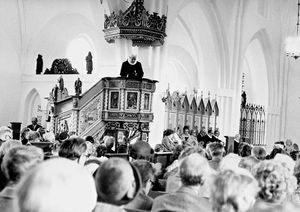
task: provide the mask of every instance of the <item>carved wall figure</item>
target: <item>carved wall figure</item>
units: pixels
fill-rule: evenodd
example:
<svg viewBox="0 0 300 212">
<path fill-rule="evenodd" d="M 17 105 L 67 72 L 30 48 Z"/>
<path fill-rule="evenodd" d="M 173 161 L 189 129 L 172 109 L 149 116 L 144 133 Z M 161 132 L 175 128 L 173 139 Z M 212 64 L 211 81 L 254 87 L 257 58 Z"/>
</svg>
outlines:
<svg viewBox="0 0 300 212">
<path fill-rule="evenodd" d="M 92 57 L 93 59 L 91 52 L 88 52 L 88 55 L 86 57 L 86 66 L 87 74 L 91 74 L 93 69 L 93 64 Z"/>
<path fill-rule="evenodd" d="M 64 81 L 62 76 L 60 76 L 59 80 L 58 78 L 59 88 L 62 93 L 64 90 Z"/>
<path fill-rule="evenodd" d="M 75 82 L 74 86 L 75 88 L 75 95 L 79 96 L 82 92 L 82 82 L 79 77 Z"/>
<path fill-rule="evenodd" d="M 245 91 L 243 91 L 241 97 L 241 108 L 245 108 L 246 106 L 247 99 Z"/>
<path fill-rule="evenodd" d="M 36 74 L 41 74 L 43 70 L 43 62 L 42 55 L 38 54 L 37 62 L 36 67 Z"/>
<path fill-rule="evenodd" d="M 57 101 L 58 93 L 58 89 L 59 89 L 57 85 L 57 83 L 54 88 L 52 90 L 51 95 L 53 99 L 53 101 Z"/>
</svg>

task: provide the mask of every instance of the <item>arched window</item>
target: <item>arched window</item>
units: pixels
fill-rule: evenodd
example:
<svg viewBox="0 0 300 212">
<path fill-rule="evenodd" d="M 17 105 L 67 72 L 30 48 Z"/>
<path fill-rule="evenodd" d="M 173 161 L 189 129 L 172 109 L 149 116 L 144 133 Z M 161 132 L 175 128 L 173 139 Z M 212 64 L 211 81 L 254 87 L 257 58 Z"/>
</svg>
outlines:
<svg viewBox="0 0 300 212">
<path fill-rule="evenodd" d="M 72 65 L 73 68 L 77 69 L 77 71 L 81 74 L 87 73 L 86 70 L 86 59 L 85 59 L 88 54 L 89 50 L 91 52 L 93 57 L 94 66 L 95 68 L 95 55 L 96 57 L 95 51 L 93 47 L 93 45 L 88 36 L 84 35 L 81 35 L 76 38 L 70 41 L 67 47 L 66 52 L 66 56 L 70 61 Z"/>
<path fill-rule="evenodd" d="M 32 117 L 36 117 L 38 118 L 38 122 L 40 123 L 42 119 L 41 100 L 40 94 L 39 94 L 35 88 L 28 93 L 28 94 L 25 100 L 24 106 L 25 104 L 24 115 L 24 119 L 25 125 L 31 123 L 31 119 Z"/>
</svg>

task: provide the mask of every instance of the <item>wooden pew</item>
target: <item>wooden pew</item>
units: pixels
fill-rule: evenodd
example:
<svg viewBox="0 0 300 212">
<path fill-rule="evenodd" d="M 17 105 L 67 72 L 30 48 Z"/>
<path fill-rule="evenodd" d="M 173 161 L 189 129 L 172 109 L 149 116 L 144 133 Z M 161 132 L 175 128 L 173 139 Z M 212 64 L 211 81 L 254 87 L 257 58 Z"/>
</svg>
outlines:
<svg viewBox="0 0 300 212">
<path fill-rule="evenodd" d="M 154 163 L 161 163 L 162 165 L 162 169 L 163 169 L 170 165 L 172 161 L 171 162 L 171 157 L 173 154 L 173 152 L 156 152 L 154 155 Z"/>
</svg>

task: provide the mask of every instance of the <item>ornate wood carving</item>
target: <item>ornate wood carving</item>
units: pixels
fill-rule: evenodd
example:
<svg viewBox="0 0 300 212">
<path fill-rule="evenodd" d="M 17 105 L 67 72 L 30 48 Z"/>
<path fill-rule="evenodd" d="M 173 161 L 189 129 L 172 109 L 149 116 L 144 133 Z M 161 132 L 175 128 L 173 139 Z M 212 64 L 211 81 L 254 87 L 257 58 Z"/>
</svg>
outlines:
<svg viewBox="0 0 300 212">
<path fill-rule="evenodd" d="M 240 135 L 243 140 L 251 144 L 256 145 L 266 145 L 265 140 L 264 142 L 265 130 L 265 110 L 263 106 L 249 103 L 246 102 L 246 95 L 245 91 L 243 91 L 242 96 L 240 112 L 241 112 L 240 123 Z"/>
<path fill-rule="evenodd" d="M 79 74 L 77 70 L 73 68 L 70 62 L 67 58 L 62 58 L 64 59 L 55 59 L 53 62 L 50 70 L 48 69 L 45 70 L 44 74 Z"/>
<path fill-rule="evenodd" d="M 219 109 L 218 104 L 216 99 L 210 101 L 210 98 L 203 99 L 203 94 L 200 98 L 195 95 L 191 95 L 188 97 L 186 93 L 181 93 L 175 90 L 171 95 L 168 89 L 162 99 L 165 104 L 165 129 L 169 128 L 174 130 L 181 129 L 186 125 L 190 126 L 191 130 L 194 128 L 200 130 L 203 126 L 207 129 L 211 128 L 216 131 L 217 127 L 217 118 L 219 115 Z"/>
<path fill-rule="evenodd" d="M 105 37 L 106 41 L 110 43 L 115 41 L 115 39 L 123 38 L 132 40 L 134 45 L 140 46 L 159 45 L 163 45 L 166 34 L 165 32 L 166 28 L 167 17 L 164 15 L 160 16 L 155 12 L 151 14 L 145 9 L 144 5 L 144 0 L 134 0 L 129 8 L 125 11 L 115 11 L 108 15 L 105 14 L 104 29 Z"/>
<path fill-rule="evenodd" d="M 98 120 L 100 116 L 99 114 L 100 110 L 99 105 L 102 100 L 101 95 L 99 95 L 85 106 L 85 107 L 81 109 L 80 113 L 79 122 L 80 128 L 80 132 L 82 132 L 84 131 L 91 125 L 96 121 Z"/>
<path fill-rule="evenodd" d="M 141 81 L 129 80 L 120 77 L 114 78 L 107 77 L 102 79 L 82 95 L 71 96 L 68 98 L 54 103 L 56 122 L 60 125 L 62 114 L 72 114 L 71 121 L 73 125 L 69 125 L 69 130 L 72 129 L 82 136 L 92 135 L 95 138 L 99 138 L 108 130 L 115 132 L 114 136 L 117 136 L 121 132 L 126 132 L 130 131 L 127 140 L 140 136 L 143 140 L 148 139 L 149 129 L 149 122 L 153 121 L 152 104 L 152 96 L 155 89 L 154 84 L 158 81 L 146 79 L 142 79 Z"/>
</svg>

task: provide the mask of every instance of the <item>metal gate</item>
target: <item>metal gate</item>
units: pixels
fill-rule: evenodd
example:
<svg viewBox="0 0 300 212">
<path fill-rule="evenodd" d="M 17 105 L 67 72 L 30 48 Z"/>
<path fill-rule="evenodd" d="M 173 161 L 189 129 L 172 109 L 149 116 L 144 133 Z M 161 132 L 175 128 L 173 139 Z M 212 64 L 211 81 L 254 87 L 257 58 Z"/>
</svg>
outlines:
<svg viewBox="0 0 300 212">
<path fill-rule="evenodd" d="M 243 91 L 240 112 L 241 113 L 240 120 L 240 128 L 239 132 L 242 140 L 248 143 L 252 144 L 256 146 L 261 146 L 266 145 L 265 140 L 264 142 L 265 130 L 265 110 L 263 106 L 249 103 L 246 102 L 246 95 L 245 91 Z"/>
</svg>

